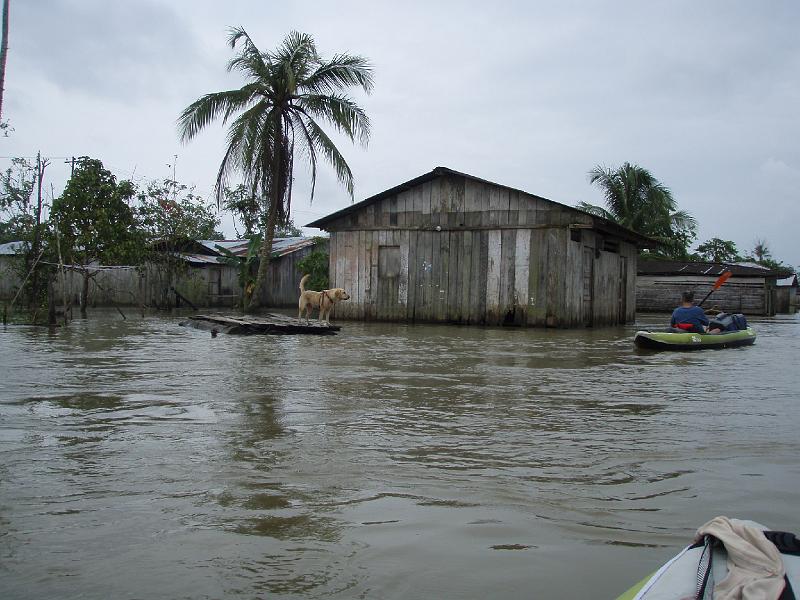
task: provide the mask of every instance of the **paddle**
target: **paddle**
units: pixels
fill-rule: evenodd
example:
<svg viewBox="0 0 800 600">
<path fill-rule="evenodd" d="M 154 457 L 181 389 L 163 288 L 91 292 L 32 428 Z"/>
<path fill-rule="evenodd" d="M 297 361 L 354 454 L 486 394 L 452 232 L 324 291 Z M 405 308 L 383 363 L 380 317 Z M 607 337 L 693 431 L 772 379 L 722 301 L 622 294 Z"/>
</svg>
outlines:
<svg viewBox="0 0 800 600">
<path fill-rule="evenodd" d="M 700 302 L 697 306 L 700 307 L 709 297 L 713 292 L 721 287 L 732 275 L 732 271 L 725 271 L 720 276 L 715 282 L 712 287 L 712 288 L 704 298 Z"/>
</svg>

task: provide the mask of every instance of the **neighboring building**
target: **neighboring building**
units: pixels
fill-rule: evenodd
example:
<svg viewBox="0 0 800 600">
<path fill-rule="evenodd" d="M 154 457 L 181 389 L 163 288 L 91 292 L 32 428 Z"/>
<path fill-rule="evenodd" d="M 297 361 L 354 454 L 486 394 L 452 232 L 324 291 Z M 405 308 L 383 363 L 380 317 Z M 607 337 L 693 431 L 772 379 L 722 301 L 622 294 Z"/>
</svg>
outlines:
<svg viewBox="0 0 800 600">
<path fill-rule="evenodd" d="M 177 248 L 177 255 L 187 263 L 189 268 L 176 279 L 173 285 L 162 284 L 158 287 L 168 291 L 172 287 L 197 306 L 235 306 L 241 303 L 241 292 L 238 266 L 229 264 L 220 247 L 243 259 L 247 255 L 249 240 L 208 240 L 188 241 Z M 316 242 L 312 237 L 274 238 L 266 290 L 265 303 L 269 306 L 281 307 L 296 306 L 299 298 L 299 283 L 301 276 L 297 263 L 314 250 Z"/>
<path fill-rule="evenodd" d="M 796 312 L 798 304 L 798 283 L 796 274 L 776 280 L 776 304 L 775 308 L 777 313 L 792 313 Z"/>
<path fill-rule="evenodd" d="M 352 298 L 335 306 L 336 317 L 370 320 L 414 321 L 566 327 L 614 324 L 632 321 L 635 316 L 635 285 L 638 248 L 654 246 L 653 241 L 611 222 L 563 204 L 439 166 L 432 171 L 307 225 L 330 232 L 330 286 L 345 288 Z"/>
<path fill-rule="evenodd" d="M 16 255 L 23 250 L 23 242 L 17 241 L 0 244 L 0 301 L 8 301 L 12 300 L 21 284 L 21 280 L 15 267 L 15 263 L 22 259 Z"/>
<path fill-rule="evenodd" d="M 319 239 L 299 237 L 276 238 L 273 243 L 272 259 L 270 263 L 270 271 L 264 296 L 267 306 L 284 307 L 297 307 L 300 293 L 299 284 L 303 274 L 299 268 L 298 263 L 316 249 Z M 324 242 L 321 249 L 327 252 L 327 241 Z"/>
<path fill-rule="evenodd" d="M 186 268 L 179 268 L 166 262 L 152 262 L 140 267 L 89 265 L 89 269 L 95 272 L 91 280 L 88 297 L 90 306 L 132 305 L 159 308 L 173 307 L 181 297 L 198 307 L 232 307 L 240 304 L 241 296 L 238 265 L 230 265 L 218 247 L 225 248 L 238 257 L 246 257 L 249 240 L 186 240 L 179 244 L 156 244 L 156 249 L 176 258 L 178 263 L 184 263 Z M 297 263 L 312 251 L 317 241 L 310 237 L 275 238 L 265 299 L 268 306 L 298 306 L 300 274 Z M 20 284 L 20 280 L 11 267 L 12 261 L 19 260 L 15 255 L 21 243 L 0 244 L 0 300 L 11 300 Z M 82 291 L 82 273 L 67 266 L 64 279 L 68 299 L 77 307 Z M 61 280 L 57 277 L 55 281 L 55 294 L 61 296 Z"/>
<path fill-rule="evenodd" d="M 670 312 L 680 304 L 681 291 L 694 290 L 696 300 L 700 301 L 711 289 L 717 278 L 724 272 L 730 270 L 733 274 L 705 303 L 704 308 L 717 307 L 720 311 L 750 315 L 774 315 L 776 310 L 775 298 L 776 274 L 769 269 L 753 263 L 745 265 L 716 263 L 651 260 L 639 260 L 636 290 L 636 310 L 643 312 Z"/>
</svg>

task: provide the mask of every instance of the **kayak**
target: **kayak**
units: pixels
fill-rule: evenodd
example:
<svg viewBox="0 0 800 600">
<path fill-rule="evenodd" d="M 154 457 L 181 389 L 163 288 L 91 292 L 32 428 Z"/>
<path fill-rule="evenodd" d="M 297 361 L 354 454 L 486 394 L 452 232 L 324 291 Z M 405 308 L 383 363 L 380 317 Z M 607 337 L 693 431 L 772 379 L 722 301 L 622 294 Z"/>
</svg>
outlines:
<svg viewBox="0 0 800 600">
<path fill-rule="evenodd" d="M 702 334 L 694 333 L 661 332 L 639 331 L 635 334 L 634 343 L 639 348 L 655 350 L 695 350 L 728 348 L 751 345 L 756 341 L 756 334 L 751 327 L 744 330 L 727 332 Z"/>
<path fill-rule="evenodd" d="M 730 573 L 732 559 L 735 563 L 734 568 L 750 568 L 759 571 L 772 552 L 777 550 L 778 562 L 782 564 L 785 577 L 776 577 L 784 584 L 773 582 L 772 586 L 783 587 L 785 593 L 769 597 L 783 600 L 796 597 L 789 592 L 800 589 L 800 540 L 792 533 L 767 530 L 763 525 L 755 522 L 718 517 L 709 523 L 722 523 L 726 521 L 741 532 L 746 531 L 745 539 L 732 539 L 726 535 L 727 541 L 710 536 L 691 544 L 669 560 L 654 573 L 644 578 L 617 598 L 617 600 L 671 600 L 687 598 L 691 599 L 713 597 L 714 587 L 722 583 Z M 744 595 L 736 595 L 737 598 L 763 598 L 745 591 Z M 760 542 L 756 539 L 760 535 L 752 530 L 761 530 L 766 539 Z M 744 564 L 748 557 L 754 559 L 756 563 Z M 759 577 L 770 576 L 769 572 L 760 571 Z M 728 544 L 732 544 L 733 554 L 728 554 Z M 741 577 L 742 571 L 737 571 L 733 578 Z M 733 580 L 723 585 L 729 587 L 733 585 Z M 765 547 L 770 545 L 775 548 L 771 551 Z M 755 542 L 755 546 L 751 545 L 748 540 Z"/>
</svg>

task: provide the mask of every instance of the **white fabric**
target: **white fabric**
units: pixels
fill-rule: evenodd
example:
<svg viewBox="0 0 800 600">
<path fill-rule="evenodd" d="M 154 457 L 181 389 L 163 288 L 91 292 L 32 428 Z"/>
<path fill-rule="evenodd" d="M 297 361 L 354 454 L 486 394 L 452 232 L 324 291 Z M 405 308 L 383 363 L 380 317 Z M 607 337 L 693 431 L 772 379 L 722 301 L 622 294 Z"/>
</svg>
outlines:
<svg viewBox="0 0 800 600">
<path fill-rule="evenodd" d="M 760 529 L 740 520 L 719 516 L 706 523 L 697 530 L 696 542 L 707 534 L 711 535 L 722 541 L 726 549 L 728 574 L 724 579 L 715 585 L 713 599 L 718 600 L 777 600 L 783 590 L 785 570 L 782 558 L 776 547 L 764 535 Z"/>
</svg>

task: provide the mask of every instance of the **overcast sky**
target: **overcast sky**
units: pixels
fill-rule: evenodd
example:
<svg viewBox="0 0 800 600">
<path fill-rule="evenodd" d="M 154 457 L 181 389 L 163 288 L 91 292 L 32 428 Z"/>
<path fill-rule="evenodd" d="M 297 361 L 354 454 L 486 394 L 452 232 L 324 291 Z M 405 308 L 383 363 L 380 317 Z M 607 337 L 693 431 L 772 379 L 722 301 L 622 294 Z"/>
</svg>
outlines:
<svg viewBox="0 0 800 600">
<path fill-rule="evenodd" d="M 242 80 L 224 69 L 232 53 L 226 43 L 228 27 L 243 26 L 262 51 L 276 47 L 291 29 L 312 34 L 323 57 L 344 51 L 367 57 L 375 67 L 375 88 L 372 95 L 354 94 L 373 122 L 372 138 L 367 148 L 338 140 L 356 178 L 356 202 L 442 165 L 571 205 L 581 201 L 602 204 L 601 192 L 588 184 L 587 173 L 594 165 L 617 166 L 626 160 L 644 166 L 672 190 L 679 205 L 699 219 L 699 243 L 713 237 L 733 240 L 744 254 L 760 239 L 766 240 L 776 259 L 800 266 L 800 245 L 797 240 L 800 180 L 800 3 L 796 1 L 550 2 L 304 2 L 181 0 L 11 0 L 10 37 L 3 114 L 14 130 L 0 141 L 3 169 L 11 156 L 34 156 L 38 150 L 53 159 L 46 176 L 58 194 L 69 172 L 63 157 L 87 155 L 101 159 L 119 178 L 131 178 L 140 183 L 171 176 L 174 161 L 178 180 L 210 198 L 224 147 L 224 128 L 215 124 L 186 146 L 179 143 L 175 121 L 183 108 L 202 94 L 241 86 Z M 351 200 L 329 167 L 319 169 L 315 201 L 309 205 L 307 170 L 297 168 L 293 217 L 299 226 L 348 205 Z M 235 235 L 228 218 L 224 232 Z"/>
</svg>

